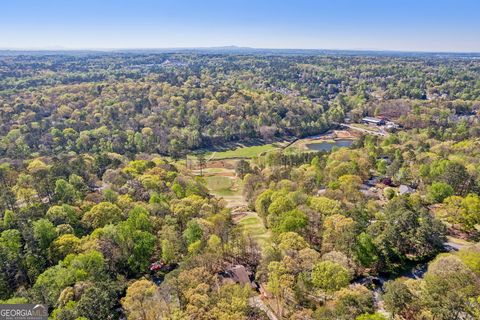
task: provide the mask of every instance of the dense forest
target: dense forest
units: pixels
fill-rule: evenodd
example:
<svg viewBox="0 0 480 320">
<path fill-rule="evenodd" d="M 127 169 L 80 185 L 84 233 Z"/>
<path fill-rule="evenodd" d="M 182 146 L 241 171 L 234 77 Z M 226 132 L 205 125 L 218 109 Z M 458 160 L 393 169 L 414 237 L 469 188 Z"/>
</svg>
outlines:
<svg viewBox="0 0 480 320">
<path fill-rule="evenodd" d="M 472 320 L 480 317 L 480 59 L 467 56 L 337 54 L 221 53 L 195 52 L 164 53 L 140 52 L 13 54 L 0 54 L 0 303 L 42 303 L 48 306 L 51 320 L 106 319 L 237 319 Z M 251 157 L 228 159 L 240 184 L 245 207 L 234 209 L 226 199 L 212 193 L 204 175 L 224 172 L 208 165 L 214 155 L 207 152 L 240 144 L 264 144 L 285 140 L 289 143 Z M 293 140 L 337 130 L 344 121 L 359 122 L 366 116 L 387 118 L 399 125 L 397 129 L 381 135 L 359 134 L 350 147 L 317 152 L 288 147 Z M 239 211 L 257 216 L 261 224 L 261 242 L 238 223 Z"/>
<path fill-rule="evenodd" d="M 114 152 L 131 156 L 144 152 L 180 157 L 191 150 L 213 146 L 232 141 L 259 139 L 270 140 L 276 137 L 294 136 L 299 137 L 320 133 L 343 121 L 345 112 L 356 109 L 360 114 L 366 113 L 365 106 L 376 101 L 418 100 L 422 102 L 432 97 L 439 97 L 451 101 L 463 101 L 460 107 L 468 110 L 480 94 L 479 74 L 480 63 L 477 59 L 455 58 L 417 58 L 356 56 L 352 57 L 310 56 L 250 56 L 189 54 L 120 54 L 78 55 L 0 56 L 0 156 L 14 159 L 74 152 Z"/>
</svg>

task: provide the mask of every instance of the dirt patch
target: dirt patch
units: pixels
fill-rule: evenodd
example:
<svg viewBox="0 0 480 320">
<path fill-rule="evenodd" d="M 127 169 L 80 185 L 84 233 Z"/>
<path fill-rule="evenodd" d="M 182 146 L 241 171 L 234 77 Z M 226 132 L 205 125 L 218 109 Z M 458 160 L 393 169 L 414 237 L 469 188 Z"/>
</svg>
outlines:
<svg viewBox="0 0 480 320">
<path fill-rule="evenodd" d="M 222 168 L 234 170 L 236 161 L 234 160 L 211 160 L 206 163 L 206 168 Z"/>
<path fill-rule="evenodd" d="M 235 172 L 231 171 L 224 171 L 226 172 L 210 173 L 204 173 L 204 176 L 216 176 L 231 177 L 231 178 L 235 177 Z"/>
<path fill-rule="evenodd" d="M 334 136 L 337 138 L 342 139 L 346 139 L 355 138 L 359 136 L 358 132 L 354 132 L 346 130 L 334 130 Z"/>
</svg>

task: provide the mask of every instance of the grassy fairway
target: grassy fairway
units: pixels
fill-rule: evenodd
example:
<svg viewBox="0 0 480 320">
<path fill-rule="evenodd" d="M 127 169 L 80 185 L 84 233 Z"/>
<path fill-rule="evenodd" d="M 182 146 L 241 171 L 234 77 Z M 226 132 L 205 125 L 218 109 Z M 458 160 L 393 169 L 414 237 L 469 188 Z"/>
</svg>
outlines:
<svg viewBox="0 0 480 320">
<path fill-rule="evenodd" d="M 230 189 L 233 184 L 232 179 L 228 177 L 220 176 L 209 176 L 204 178 L 207 184 L 208 189 L 212 191 L 218 191 L 226 189 Z"/>
<path fill-rule="evenodd" d="M 236 148 L 236 149 L 227 151 L 215 152 L 210 160 L 217 160 L 233 158 L 252 158 L 258 156 L 263 153 L 266 152 L 277 149 L 279 148 L 278 144 L 264 144 L 266 145 L 253 146 Z M 206 158 L 210 158 L 211 153 L 206 155 Z"/>
<path fill-rule="evenodd" d="M 228 177 L 220 176 L 209 176 L 205 178 L 206 183 L 207 187 L 213 195 L 222 197 L 235 196 L 237 192 L 234 187 L 234 179 Z"/>
<path fill-rule="evenodd" d="M 245 233 L 251 235 L 253 239 L 257 241 L 259 245 L 263 247 L 264 245 L 268 244 L 271 235 L 269 231 L 265 227 L 262 220 L 255 212 L 251 212 L 242 218 L 238 221 L 238 225 L 242 227 Z"/>
</svg>

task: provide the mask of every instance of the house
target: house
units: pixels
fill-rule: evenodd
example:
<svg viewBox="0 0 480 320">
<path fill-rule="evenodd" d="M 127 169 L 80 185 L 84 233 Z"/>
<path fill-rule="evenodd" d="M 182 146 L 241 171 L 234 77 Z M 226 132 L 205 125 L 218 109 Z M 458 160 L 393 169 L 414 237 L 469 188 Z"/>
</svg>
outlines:
<svg viewBox="0 0 480 320">
<path fill-rule="evenodd" d="M 250 285 L 251 288 L 255 289 L 258 287 L 257 286 L 254 282 L 250 280 L 250 277 L 251 273 L 247 272 L 246 268 L 242 265 L 236 265 L 229 268 L 224 272 L 220 273 L 220 276 L 225 280 L 231 280 L 242 285 Z"/>
<path fill-rule="evenodd" d="M 385 123 L 386 123 L 384 119 L 377 118 L 371 117 L 364 117 L 362 120 L 363 123 L 368 124 L 376 125 L 378 126 L 385 125 Z"/>
</svg>

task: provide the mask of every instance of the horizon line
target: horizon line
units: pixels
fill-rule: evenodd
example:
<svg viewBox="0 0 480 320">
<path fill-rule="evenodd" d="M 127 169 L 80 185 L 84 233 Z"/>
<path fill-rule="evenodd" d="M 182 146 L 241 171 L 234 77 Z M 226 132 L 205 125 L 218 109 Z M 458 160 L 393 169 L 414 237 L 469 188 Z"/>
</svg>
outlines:
<svg viewBox="0 0 480 320">
<path fill-rule="evenodd" d="M 480 51 L 447 51 L 439 50 L 435 51 L 425 50 L 393 49 L 363 48 L 351 48 L 347 49 L 329 48 L 304 48 L 286 47 L 282 48 L 278 47 L 252 47 L 246 46 L 227 45 L 223 46 L 202 46 L 180 47 L 110 47 L 77 47 L 79 48 L 58 46 L 46 47 L 0 47 L 0 51 L 19 51 L 30 52 L 37 51 L 54 52 L 69 51 L 73 52 L 78 51 L 101 52 L 130 51 L 138 50 L 138 51 L 161 50 L 207 50 L 211 49 L 252 50 L 273 50 L 278 51 L 287 50 L 310 51 L 323 51 L 368 52 L 380 52 L 403 53 L 421 53 L 464 54 L 480 54 Z"/>
</svg>

